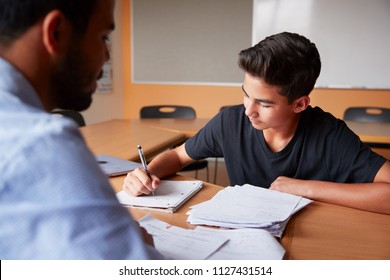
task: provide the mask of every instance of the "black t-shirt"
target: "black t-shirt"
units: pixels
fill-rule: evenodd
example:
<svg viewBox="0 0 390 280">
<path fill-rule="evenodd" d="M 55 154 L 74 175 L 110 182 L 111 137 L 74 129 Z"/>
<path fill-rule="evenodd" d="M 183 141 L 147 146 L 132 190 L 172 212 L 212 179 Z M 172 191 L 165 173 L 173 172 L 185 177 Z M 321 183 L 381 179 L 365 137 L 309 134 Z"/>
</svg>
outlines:
<svg viewBox="0 0 390 280">
<path fill-rule="evenodd" d="M 337 119 L 330 114 L 317 107 L 313 108 L 309 106 L 301 115 L 297 129 L 294 136 L 285 148 L 279 152 L 273 152 L 268 148 L 262 132 L 254 128 L 245 114 L 245 109 L 242 104 L 224 109 L 219 113 L 203 128 L 193 137 L 187 140 L 185 147 L 188 154 L 191 158 L 196 159 L 211 157 L 224 157 L 231 185 L 241 185 L 246 183 L 267 188 L 279 176 L 286 176 L 292 178 L 347 183 L 355 183 L 372 182 L 377 172 L 387 159 L 375 153 L 366 145 L 361 142 L 358 136 L 351 131 L 342 120 Z"/>
</svg>

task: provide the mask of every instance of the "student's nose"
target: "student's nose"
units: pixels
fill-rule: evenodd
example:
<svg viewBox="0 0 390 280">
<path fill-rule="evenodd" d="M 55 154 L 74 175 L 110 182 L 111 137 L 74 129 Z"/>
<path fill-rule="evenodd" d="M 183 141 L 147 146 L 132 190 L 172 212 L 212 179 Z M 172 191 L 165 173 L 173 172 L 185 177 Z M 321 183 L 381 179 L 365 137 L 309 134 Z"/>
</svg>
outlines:
<svg viewBox="0 0 390 280">
<path fill-rule="evenodd" d="M 258 113 L 257 110 L 256 102 L 249 100 L 246 103 L 246 108 L 245 113 L 247 116 L 251 116 L 256 113 Z"/>
</svg>

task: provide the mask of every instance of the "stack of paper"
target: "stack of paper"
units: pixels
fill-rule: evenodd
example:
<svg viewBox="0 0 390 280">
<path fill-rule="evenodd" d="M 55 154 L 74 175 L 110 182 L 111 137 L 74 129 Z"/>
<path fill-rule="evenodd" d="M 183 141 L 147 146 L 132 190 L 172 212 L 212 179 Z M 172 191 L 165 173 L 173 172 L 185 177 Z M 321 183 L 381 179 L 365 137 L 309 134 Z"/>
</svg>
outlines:
<svg viewBox="0 0 390 280">
<path fill-rule="evenodd" d="M 158 220 L 148 214 L 140 220 L 140 225 L 146 229 L 153 237 L 156 249 L 167 258 L 183 260 L 188 259 L 199 260 L 203 259 L 226 260 L 278 260 L 282 259 L 285 253 L 284 249 L 271 234 L 266 231 L 258 229 L 245 229 L 229 230 L 207 229 L 202 227 L 198 227 L 194 230 L 188 230 L 173 226 Z"/>
<path fill-rule="evenodd" d="M 281 237 L 289 219 L 293 214 L 311 202 L 311 200 L 297 196 L 254 186 L 247 184 L 242 186 L 228 187 L 218 192 L 211 200 L 192 206 L 189 212 L 188 222 L 192 224 L 201 225 L 217 226 L 228 228 L 255 228 L 264 229 L 270 232 L 273 236 Z"/>
</svg>

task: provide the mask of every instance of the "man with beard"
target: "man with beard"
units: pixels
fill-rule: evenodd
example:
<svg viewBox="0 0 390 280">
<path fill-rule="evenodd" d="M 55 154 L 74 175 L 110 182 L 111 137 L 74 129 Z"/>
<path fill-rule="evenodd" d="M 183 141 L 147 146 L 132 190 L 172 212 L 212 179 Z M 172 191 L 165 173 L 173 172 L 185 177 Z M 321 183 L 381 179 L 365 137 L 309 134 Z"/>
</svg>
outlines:
<svg viewBox="0 0 390 280">
<path fill-rule="evenodd" d="M 139 227 L 125 208 L 121 207 L 106 177 L 101 171 L 93 155 L 88 149 L 76 125 L 68 119 L 54 117 L 48 112 L 56 108 L 76 110 L 84 110 L 90 106 L 103 63 L 109 58 L 106 42 L 114 27 L 113 10 L 115 0 L 50 0 L 0 0 L 0 171 L 0 259 L 152 259 L 162 257 L 153 247 L 145 243 Z"/>
</svg>

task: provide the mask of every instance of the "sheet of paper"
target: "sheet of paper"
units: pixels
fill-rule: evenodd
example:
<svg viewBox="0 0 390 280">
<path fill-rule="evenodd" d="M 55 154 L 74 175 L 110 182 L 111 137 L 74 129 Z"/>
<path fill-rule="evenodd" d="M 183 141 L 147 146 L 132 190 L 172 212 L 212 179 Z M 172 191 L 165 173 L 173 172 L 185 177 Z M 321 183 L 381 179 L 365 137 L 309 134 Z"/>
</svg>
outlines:
<svg viewBox="0 0 390 280">
<path fill-rule="evenodd" d="M 213 236 L 222 236 L 230 240 L 207 259 L 222 260 L 278 260 L 283 259 L 285 252 L 284 248 L 281 245 L 269 232 L 259 229 L 243 229 L 225 230 L 213 229 L 201 227 L 197 227 L 194 231 L 200 236 L 204 237 Z"/>
<path fill-rule="evenodd" d="M 185 260 L 201 260 L 205 259 L 211 255 L 228 241 L 227 237 L 219 236 L 213 236 L 203 237 L 191 230 L 187 230 L 172 226 L 156 219 L 149 214 L 148 214 L 139 221 L 140 225 L 146 229 L 149 234 L 153 235 L 155 247 L 161 254 L 170 259 Z"/>
<path fill-rule="evenodd" d="M 282 221 L 287 219 L 300 201 L 300 197 L 266 189 L 247 185 L 242 186 L 228 187 L 218 193 L 209 201 L 193 207 L 195 213 L 198 213 L 207 218 L 211 216 L 221 221 L 229 221 L 233 222 L 238 220 L 242 223 L 251 223 L 255 222 L 262 223 L 271 223 L 277 221 Z M 229 208 L 225 206 L 229 204 Z"/>
</svg>

